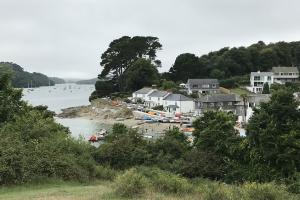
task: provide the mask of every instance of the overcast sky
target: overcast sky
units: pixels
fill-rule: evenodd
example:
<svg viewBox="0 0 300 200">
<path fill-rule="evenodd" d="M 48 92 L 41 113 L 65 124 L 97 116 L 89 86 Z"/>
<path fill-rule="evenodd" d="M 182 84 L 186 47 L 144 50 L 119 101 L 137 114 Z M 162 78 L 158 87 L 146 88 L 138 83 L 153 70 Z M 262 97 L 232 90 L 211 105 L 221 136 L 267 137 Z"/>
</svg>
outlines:
<svg viewBox="0 0 300 200">
<path fill-rule="evenodd" d="M 31 72 L 35 71 L 44 73 L 50 76 L 82 78 L 93 78 L 102 71 L 99 65 L 101 55 L 107 48 L 111 41 L 124 35 L 132 36 L 137 35 L 158 37 L 163 46 L 163 50 L 158 55 L 164 65 L 160 71 L 167 71 L 172 65 L 177 55 L 188 52 L 199 56 L 226 46 L 243 46 L 262 40 L 266 42 L 289 41 L 295 41 L 300 40 L 300 0 L 295 0 L 0 0 L 0 60 L 14 62 Z"/>
</svg>

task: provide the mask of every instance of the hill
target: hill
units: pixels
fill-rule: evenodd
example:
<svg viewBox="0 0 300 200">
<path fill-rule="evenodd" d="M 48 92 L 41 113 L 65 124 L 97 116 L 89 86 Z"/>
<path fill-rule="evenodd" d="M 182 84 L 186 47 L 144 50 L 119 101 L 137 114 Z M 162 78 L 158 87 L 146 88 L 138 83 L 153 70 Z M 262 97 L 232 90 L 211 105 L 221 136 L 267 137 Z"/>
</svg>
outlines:
<svg viewBox="0 0 300 200">
<path fill-rule="evenodd" d="M 214 51 L 199 57 L 196 55 L 189 53 L 185 53 L 177 56 L 175 62 L 168 72 L 164 74 L 165 78 L 170 79 L 176 82 L 184 82 L 189 78 L 208 78 L 227 79 L 231 77 L 248 75 L 252 72 L 260 70 L 261 71 L 269 71 L 272 67 L 279 66 L 300 66 L 300 41 L 294 42 L 281 42 L 266 44 L 260 41 L 247 47 L 232 47 L 234 48 L 225 47 L 217 51 Z"/>
<path fill-rule="evenodd" d="M 13 74 L 12 85 L 17 88 L 35 87 L 46 86 L 51 85 L 51 86 L 55 85 L 55 82 L 51 80 L 45 75 L 41 73 L 35 72 L 31 73 L 26 71 L 20 66 L 14 63 L 8 62 L 0 62 L 0 67 L 4 68 L 8 70 L 11 70 Z M 0 72 L 1 74 L 1 70 Z"/>
<path fill-rule="evenodd" d="M 76 84 L 90 84 L 94 85 L 97 81 L 98 80 L 100 79 L 97 78 L 92 78 L 94 79 L 83 80 L 77 81 Z"/>
<path fill-rule="evenodd" d="M 55 77 L 50 77 L 49 76 L 50 80 L 54 81 L 55 84 L 63 84 L 67 82 L 63 79 Z"/>
</svg>

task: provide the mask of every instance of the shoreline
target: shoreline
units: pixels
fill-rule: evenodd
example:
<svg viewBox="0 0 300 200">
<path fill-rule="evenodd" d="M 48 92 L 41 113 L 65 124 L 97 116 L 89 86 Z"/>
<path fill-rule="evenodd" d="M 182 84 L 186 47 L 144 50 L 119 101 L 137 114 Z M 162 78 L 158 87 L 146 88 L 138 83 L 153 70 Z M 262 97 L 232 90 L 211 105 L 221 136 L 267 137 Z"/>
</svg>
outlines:
<svg viewBox="0 0 300 200">
<path fill-rule="evenodd" d="M 58 114 L 57 117 L 62 119 L 66 119 L 79 118 L 93 121 L 112 126 L 116 123 L 120 123 L 124 124 L 129 128 L 136 128 L 140 132 L 145 134 L 156 135 L 162 134 L 166 131 L 176 127 L 180 128 L 180 124 L 176 123 L 159 123 L 161 122 L 153 123 L 148 123 L 138 119 L 142 117 L 146 114 L 139 111 L 133 111 L 128 109 L 124 106 L 118 106 L 112 105 L 107 101 L 99 100 L 101 101 L 94 102 L 90 105 L 86 106 L 81 106 L 73 107 L 62 109 L 62 113 Z"/>
</svg>

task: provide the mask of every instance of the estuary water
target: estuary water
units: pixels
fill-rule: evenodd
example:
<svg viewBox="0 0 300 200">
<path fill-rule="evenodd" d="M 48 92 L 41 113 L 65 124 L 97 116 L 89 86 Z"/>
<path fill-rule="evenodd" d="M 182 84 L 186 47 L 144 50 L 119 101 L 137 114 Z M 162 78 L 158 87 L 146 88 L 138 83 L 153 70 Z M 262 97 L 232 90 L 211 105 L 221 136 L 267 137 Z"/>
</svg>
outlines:
<svg viewBox="0 0 300 200">
<path fill-rule="evenodd" d="M 62 109 L 70 107 L 80 106 L 85 105 L 89 105 L 89 97 L 93 90 L 94 92 L 94 85 L 88 85 L 66 84 L 58 84 L 54 86 L 42 87 L 30 89 L 23 89 L 23 99 L 33 106 L 42 105 L 48 106 L 48 109 L 57 113 L 60 113 Z M 71 132 L 73 137 L 77 138 L 80 136 L 87 138 L 92 134 L 98 131 L 102 128 L 106 128 L 106 125 L 88 119 L 76 118 L 68 119 L 54 118 L 57 122 L 69 128 Z"/>
</svg>

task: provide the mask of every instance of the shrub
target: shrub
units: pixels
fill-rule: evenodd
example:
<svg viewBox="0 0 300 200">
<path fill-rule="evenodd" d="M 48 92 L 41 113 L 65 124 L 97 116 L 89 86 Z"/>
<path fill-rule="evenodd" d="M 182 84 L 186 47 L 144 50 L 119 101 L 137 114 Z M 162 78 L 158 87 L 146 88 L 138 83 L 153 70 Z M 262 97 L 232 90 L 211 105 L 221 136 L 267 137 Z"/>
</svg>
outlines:
<svg viewBox="0 0 300 200">
<path fill-rule="evenodd" d="M 182 194 L 186 194 L 192 191 L 192 186 L 188 181 L 188 180 L 184 178 L 174 174 L 155 168 L 138 168 L 140 173 L 142 174 L 149 179 L 154 189 L 160 192 L 171 193 Z"/>
<path fill-rule="evenodd" d="M 164 109 L 163 105 L 159 105 L 151 108 L 154 110 L 156 110 L 163 111 Z"/>
<path fill-rule="evenodd" d="M 118 171 L 111 169 L 111 168 L 99 165 L 97 166 L 96 167 L 96 178 L 106 180 L 114 180 L 118 173 Z"/>
<path fill-rule="evenodd" d="M 282 186 L 278 186 L 272 183 L 260 184 L 253 183 L 250 183 L 246 184 L 242 187 L 245 189 L 247 198 L 250 200 L 281 200 L 290 199 L 291 196 L 287 193 L 286 189 Z"/>
<path fill-rule="evenodd" d="M 148 184 L 146 179 L 145 176 L 142 175 L 134 168 L 131 169 L 126 171 L 124 174 L 120 175 L 116 178 L 116 186 L 115 193 L 123 197 L 128 197 L 130 198 L 134 197 L 139 196 L 145 193 L 146 188 Z"/>
</svg>

